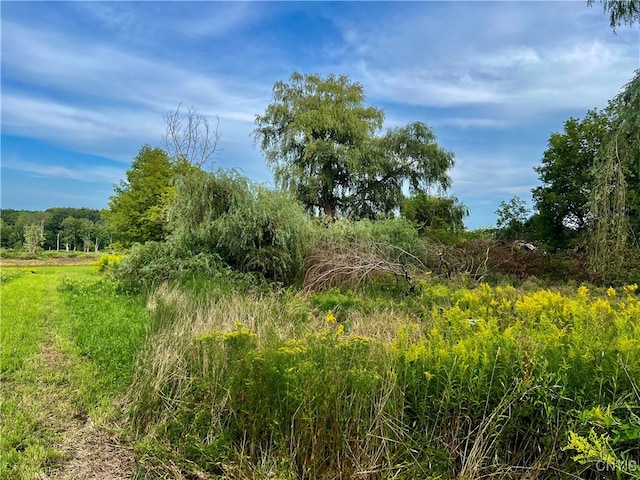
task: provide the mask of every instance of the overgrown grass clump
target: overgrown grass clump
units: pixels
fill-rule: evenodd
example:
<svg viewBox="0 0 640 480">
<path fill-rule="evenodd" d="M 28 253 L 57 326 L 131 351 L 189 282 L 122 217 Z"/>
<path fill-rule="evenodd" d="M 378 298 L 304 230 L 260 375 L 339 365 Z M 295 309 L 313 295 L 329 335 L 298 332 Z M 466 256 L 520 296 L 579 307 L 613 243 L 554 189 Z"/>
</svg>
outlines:
<svg viewBox="0 0 640 480">
<path fill-rule="evenodd" d="M 165 286 L 150 298 L 151 318 L 148 341 L 138 363 L 130 397 L 132 422 L 140 440 L 141 463 L 151 472 L 207 473 L 235 478 L 477 478 L 484 476 L 554 478 L 596 474 L 595 460 L 588 460 L 586 449 L 594 435 L 608 442 L 611 458 L 638 461 L 637 443 L 640 438 L 638 382 L 640 375 L 640 304 L 634 287 L 593 293 L 585 287 L 565 293 L 499 287 L 455 288 L 423 280 L 412 297 L 391 304 L 386 296 L 366 298 L 350 292 L 333 291 L 305 296 L 290 290 L 206 296 L 191 291 Z"/>
</svg>

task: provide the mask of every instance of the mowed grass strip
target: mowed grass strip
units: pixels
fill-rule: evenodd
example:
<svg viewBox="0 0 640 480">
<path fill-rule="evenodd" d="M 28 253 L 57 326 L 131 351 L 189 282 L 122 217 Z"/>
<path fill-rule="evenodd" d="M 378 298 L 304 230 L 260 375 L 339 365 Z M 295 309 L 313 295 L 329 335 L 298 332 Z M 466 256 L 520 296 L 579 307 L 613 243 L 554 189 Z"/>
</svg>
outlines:
<svg viewBox="0 0 640 480">
<path fill-rule="evenodd" d="M 8 282 L 3 280 L 0 304 L 1 319 L 0 330 L 2 349 L 0 355 L 0 370 L 3 380 L 10 374 L 21 367 L 25 359 L 37 352 L 40 346 L 45 326 L 51 319 L 56 303 L 55 287 L 57 276 L 51 272 L 45 272 L 43 268 L 39 272 L 29 269 L 8 269 L 4 268 L 2 273 L 4 278 L 8 278 Z"/>
<path fill-rule="evenodd" d="M 101 434 L 85 426 L 97 424 L 106 426 L 117 417 L 117 398 L 127 381 L 124 371 L 129 371 L 136 355 L 135 348 L 129 339 L 119 339 L 126 332 L 117 324 L 135 325 L 142 333 L 146 316 L 142 301 L 132 298 L 121 298 L 110 286 L 100 284 L 100 279 L 91 267 L 41 267 L 33 269 L 3 269 L 2 298 L 2 372 L 0 419 L 0 478 L 46 478 L 70 464 L 77 464 L 76 444 L 83 444 L 79 435 L 90 432 L 99 439 Z M 74 475 L 78 478 L 91 474 L 75 471 Z M 126 354 L 114 345 L 124 345 Z"/>
</svg>

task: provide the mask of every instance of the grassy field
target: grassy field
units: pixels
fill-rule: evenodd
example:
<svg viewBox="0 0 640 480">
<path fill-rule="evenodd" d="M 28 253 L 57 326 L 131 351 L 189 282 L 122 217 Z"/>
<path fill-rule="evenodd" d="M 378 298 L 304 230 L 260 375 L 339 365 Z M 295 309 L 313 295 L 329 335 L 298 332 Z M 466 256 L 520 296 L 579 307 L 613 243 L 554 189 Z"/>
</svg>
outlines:
<svg viewBox="0 0 640 480">
<path fill-rule="evenodd" d="M 118 449 L 120 431 L 117 422 L 121 416 L 118 406 L 132 369 L 136 353 L 142 341 L 146 312 L 140 300 L 118 296 L 113 289 L 102 283 L 91 267 L 30 266 L 19 268 L 2 268 L 1 323 L 2 353 L 0 359 L 1 391 L 2 397 L 0 435 L 0 479 L 63 478 L 92 478 L 92 469 L 101 468 L 100 456 L 112 456 L 108 463 L 116 476 L 107 478 L 130 478 L 135 465 L 128 449 Z"/>
<path fill-rule="evenodd" d="M 88 266 L 2 268 L 0 477 L 4 479 L 65 478 L 331 479 L 640 478 L 640 302 L 636 286 L 595 290 L 573 284 L 552 291 L 527 282 L 518 288 L 471 283 L 438 283 L 425 276 L 410 295 L 392 282 L 358 292 L 333 290 L 310 294 L 261 284 L 255 287 L 238 277 L 191 278 L 186 284 L 163 285 L 146 297 L 126 295 Z"/>
</svg>

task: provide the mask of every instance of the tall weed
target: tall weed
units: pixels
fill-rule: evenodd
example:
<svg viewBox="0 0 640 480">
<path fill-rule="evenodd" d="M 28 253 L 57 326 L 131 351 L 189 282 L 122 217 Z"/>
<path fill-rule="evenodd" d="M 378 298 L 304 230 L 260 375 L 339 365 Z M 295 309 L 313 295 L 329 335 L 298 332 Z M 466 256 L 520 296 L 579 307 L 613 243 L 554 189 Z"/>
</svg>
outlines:
<svg viewBox="0 0 640 480">
<path fill-rule="evenodd" d="M 292 465 L 288 472 L 295 478 L 480 478 L 488 476 L 553 478 L 578 475 L 586 468 L 575 461 L 567 446 L 570 430 L 587 436 L 590 419 L 583 412 L 599 407 L 628 405 L 631 412 L 621 424 L 632 426 L 607 431 L 612 436 L 632 430 L 640 402 L 633 379 L 640 378 L 640 303 L 633 286 L 596 295 L 583 286 L 572 293 L 539 290 L 528 292 L 510 287 L 455 288 L 431 282 L 421 282 L 414 299 L 404 299 L 391 309 L 387 298 L 360 297 L 351 292 L 332 291 L 304 296 L 289 290 L 253 293 L 239 292 L 207 298 L 176 288 L 163 287 L 149 300 L 152 313 L 147 345 L 139 361 L 131 394 L 131 417 L 141 441 L 163 453 L 148 468 L 176 468 L 185 473 L 198 469 L 220 475 L 257 478 L 259 469 L 280 470 L 272 463 Z M 614 453 L 628 458 L 629 441 L 611 443 Z"/>
</svg>

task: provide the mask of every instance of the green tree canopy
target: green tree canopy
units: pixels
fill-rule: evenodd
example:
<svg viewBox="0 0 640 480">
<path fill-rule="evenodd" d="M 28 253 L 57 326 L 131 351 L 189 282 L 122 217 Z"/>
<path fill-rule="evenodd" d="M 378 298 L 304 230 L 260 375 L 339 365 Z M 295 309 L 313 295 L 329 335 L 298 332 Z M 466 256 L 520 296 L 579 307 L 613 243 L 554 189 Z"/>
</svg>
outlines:
<svg viewBox="0 0 640 480">
<path fill-rule="evenodd" d="M 607 113 L 590 110 L 583 119 L 571 118 L 564 123 L 564 131 L 553 133 L 548 142 L 548 147 L 543 156 L 541 165 L 534 168 L 543 184 L 533 190 L 533 198 L 539 218 L 537 222 L 538 230 L 537 239 L 543 241 L 552 248 L 566 248 L 585 232 L 590 216 L 590 207 L 589 203 L 594 177 L 593 167 L 602 142 L 609 129 L 609 119 Z"/>
<path fill-rule="evenodd" d="M 500 231 L 500 235 L 503 239 L 508 240 L 523 239 L 526 224 L 529 217 L 529 211 L 525 201 L 518 196 L 514 196 L 509 202 L 502 201 L 496 213 L 498 216 L 496 224 Z"/>
<path fill-rule="evenodd" d="M 441 230 L 453 232 L 459 232 L 464 230 L 464 225 L 463 218 L 469 214 L 467 207 L 463 204 L 455 197 L 439 197 L 420 193 L 415 196 L 405 200 L 402 206 L 401 212 L 403 216 L 414 223 L 421 232 L 428 229 Z"/>
<path fill-rule="evenodd" d="M 43 243 L 45 239 L 43 229 L 43 223 L 39 224 L 32 224 L 24 226 L 24 231 L 25 247 L 29 254 L 35 254 L 37 250 Z"/>
<path fill-rule="evenodd" d="M 115 187 L 115 194 L 110 198 L 109 209 L 104 215 L 116 239 L 128 245 L 135 242 L 158 241 L 164 238 L 166 231 L 166 223 L 165 212 L 173 197 L 176 188 L 171 183 L 175 176 L 187 173 L 190 169 L 197 168 L 192 166 L 184 159 L 179 159 L 173 162 L 164 150 L 145 145 L 139 151 L 126 174 L 127 179 Z"/>
<path fill-rule="evenodd" d="M 177 193 L 169 211 L 169 218 L 172 225 L 172 233 L 169 240 L 181 250 L 187 250 L 194 254 L 203 253 L 214 254 L 237 270 L 259 272 L 272 279 L 290 281 L 299 273 L 309 241 L 310 225 L 307 217 L 297 201 L 287 192 L 270 190 L 235 173 L 222 171 L 212 172 L 199 171 L 180 177 L 176 183 Z"/>
<path fill-rule="evenodd" d="M 405 127 L 389 130 L 385 136 L 376 136 L 382 126 L 384 115 L 380 109 L 365 105 L 364 87 L 345 76 L 304 75 L 296 72 L 291 77 L 289 83 L 277 82 L 273 89 L 273 101 L 262 115 L 256 115 L 255 139 L 259 141 L 278 186 L 293 192 L 308 211 L 334 217 L 341 214 L 351 217 L 370 217 L 399 208 L 403 200 L 402 189 L 406 183 L 413 193 L 425 191 L 434 184 L 446 189 L 451 183 L 446 171 L 454 164 L 453 155 L 437 146 L 434 133 L 424 123 L 414 122 Z"/>
</svg>

